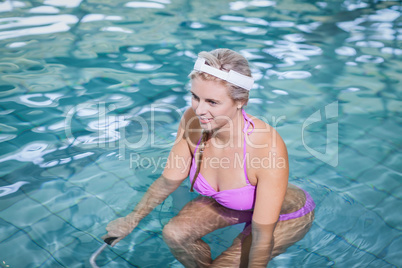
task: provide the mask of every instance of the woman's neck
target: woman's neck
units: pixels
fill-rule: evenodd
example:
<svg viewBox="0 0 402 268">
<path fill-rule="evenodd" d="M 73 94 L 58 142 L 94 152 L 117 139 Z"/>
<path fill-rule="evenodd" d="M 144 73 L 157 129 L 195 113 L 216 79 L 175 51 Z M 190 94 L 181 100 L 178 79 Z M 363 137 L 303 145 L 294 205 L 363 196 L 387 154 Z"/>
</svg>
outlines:
<svg viewBox="0 0 402 268">
<path fill-rule="evenodd" d="M 225 125 L 218 129 L 214 130 L 210 133 L 209 138 L 214 144 L 220 146 L 224 145 L 231 146 L 241 144 L 241 142 L 237 142 L 235 141 L 240 141 L 242 136 L 243 123 L 243 119 L 242 110 L 238 109 L 234 118 L 232 118 L 231 122 L 229 122 Z"/>
</svg>

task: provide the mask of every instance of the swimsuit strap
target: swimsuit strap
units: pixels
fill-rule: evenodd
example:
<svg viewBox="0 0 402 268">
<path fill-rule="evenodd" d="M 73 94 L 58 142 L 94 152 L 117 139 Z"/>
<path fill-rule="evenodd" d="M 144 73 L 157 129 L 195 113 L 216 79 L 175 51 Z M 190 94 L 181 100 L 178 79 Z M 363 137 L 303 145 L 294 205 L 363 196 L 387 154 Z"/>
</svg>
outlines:
<svg viewBox="0 0 402 268">
<path fill-rule="evenodd" d="M 254 128 L 254 122 L 249 118 L 244 110 L 245 109 L 242 109 L 242 113 L 245 121 L 245 125 L 243 131 L 245 134 L 249 135 L 253 132 Z M 252 125 L 252 129 L 251 130 L 247 132 L 247 131 L 250 126 L 251 125 Z"/>
<path fill-rule="evenodd" d="M 253 132 L 254 128 L 254 122 L 247 116 L 245 111 L 242 108 L 242 113 L 244 118 L 245 124 L 243 131 L 245 135 L 244 136 L 243 162 L 244 172 L 247 184 L 251 184 L 249 180 L 247 175 L 246 156 L 246 134 L 249 135 Z M 247 131 L 251 124 L 252 126 L 252 127 L 251 131 Z"/>
<path fill-rule="evenodd" d="M 203 135 L 201 133 L 201 136 L 197 144 L 194 152 L 194 157 L 196 153 L 200 143 Z"/>
</svg>

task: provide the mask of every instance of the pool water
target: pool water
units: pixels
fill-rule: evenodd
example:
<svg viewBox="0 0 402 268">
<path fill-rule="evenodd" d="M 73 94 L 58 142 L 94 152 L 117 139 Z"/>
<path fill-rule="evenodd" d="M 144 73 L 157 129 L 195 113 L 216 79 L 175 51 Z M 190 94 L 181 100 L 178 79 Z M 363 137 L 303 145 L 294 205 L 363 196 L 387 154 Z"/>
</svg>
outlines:
<svg viewBox="0 0 402 268">
<path fill-rule="evenodd" d="M 89 267 L 89 256 L 103 244 L 100 238 L 110 220 L 128 213 L 153 181 L 159 176 L 175 135 L 181 113 L 189 106 L 188 77 L 198 52 L 223 47 L 234 49 L 249 59 L 256 82 L 246 111 L 274 125 L 288 145 L 291 169 L 290 182 L 307 190 L 317 203 L 314 225 L 305 237 L 269 263 L 269 267 L 402 267 L 400 255 L 402 247 L 402 164 L 401 157 L 402 109 L 401 90 L 402 22 L 400 1 L 312 1 L 282 0 L 226 1 L 172 0 L 136 1 L 68 0 L 18 1 L 4 0 L 0 5 L 0 267 Z M 108 248 L 98 257 L 98 265 L 106 267 L 181 267 L 161 239 L 161 228 L 196 194 L 190 193 L 187 181 L 146 218 L 135 231 L 112 249 Z M 213 258 L 217 256 L 228 246 L 242 227 L 234 226 L 210 234 L 204 239 L 211 245 Z"/>
</svg>

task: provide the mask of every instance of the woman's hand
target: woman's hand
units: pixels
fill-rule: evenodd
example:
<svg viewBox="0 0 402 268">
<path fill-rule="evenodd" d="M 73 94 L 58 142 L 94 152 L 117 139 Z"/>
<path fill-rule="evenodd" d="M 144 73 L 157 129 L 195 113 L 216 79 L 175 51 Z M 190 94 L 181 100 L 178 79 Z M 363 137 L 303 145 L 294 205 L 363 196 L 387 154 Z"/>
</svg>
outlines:
<svg viewBox="0 0 402 268">
<path fill-rule="evenodd" d="M 116 218 L 118 219 L 112 221 L 107 225 L 106 230 L 109 232 L 101 238 L 105 240 L 108 238 L 115 238 L 110 245 L 113 247 L 113 246 L 132 232 L 137 225 L 137 223 L 133 220 L 128 217 L 123 217 L 119 218 Z"/>
<path fill-rule="evenodd" d="M 116 239 L 109 245 L 113 246 L 121 240 L 131 233 L 141 220 L 147 215 L 158 205 L 164 201 L 167 197 L 169 195 L 180 186 L 181 183 L 185 178 L 178 180 L 172 180 L 168 179 L 161 175 L 148 189 L 144 196 L 136 206 L 133 211 L 125 217 L 119 218 L 110 222 L 105 229 L 109 232 L 101 238 L 107 242 L 114 239 Z"/>
</svg>

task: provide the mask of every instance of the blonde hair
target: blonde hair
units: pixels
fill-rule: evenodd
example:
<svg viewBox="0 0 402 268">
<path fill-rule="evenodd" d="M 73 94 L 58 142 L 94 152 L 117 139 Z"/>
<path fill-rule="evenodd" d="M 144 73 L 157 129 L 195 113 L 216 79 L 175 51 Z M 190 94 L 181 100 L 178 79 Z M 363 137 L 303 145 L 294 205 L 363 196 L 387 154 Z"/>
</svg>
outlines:
<svg viewBox="0 0 402 268">
<path fill-rule="evenodd" d="M 218 69 L 228 72 L 231 70 L 233 70 L 241 74 L 251 77 L 251 73 L 248 62 L 242 55 L 232 50 L 228 49 L 218 49 L 208 52 L 204 51 L 199 53 L 198 56 L 205 59 L 206 64 Z M 218 78 L 212 75 L 199 71 L 193 70 L 189 76 L 192 79 L 198 77 L 204 80 L 213 81 L 218 81 L 225 85 L 228 89 L 229 97 L 234 101 L 240 101 L 245 103 L 243 104 L 247 104 L 249 97 L 249 91 L 240 87 Z"/>
</svg>

